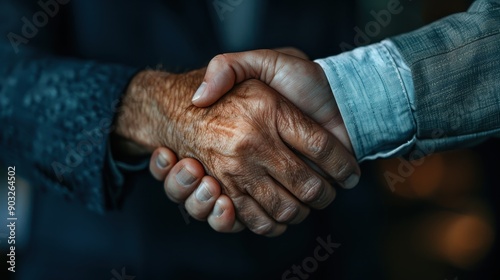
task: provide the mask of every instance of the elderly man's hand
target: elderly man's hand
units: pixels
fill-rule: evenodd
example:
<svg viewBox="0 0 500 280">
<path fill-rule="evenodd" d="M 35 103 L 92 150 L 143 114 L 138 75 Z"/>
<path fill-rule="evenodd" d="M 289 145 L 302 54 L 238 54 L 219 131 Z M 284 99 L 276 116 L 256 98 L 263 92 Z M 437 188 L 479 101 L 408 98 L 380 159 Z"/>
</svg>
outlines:
<svg viewBox="0 0 500 280">
<path fill-rule="evenodd" d="M 344 123 L 329 83 L 323 69 L 317 64 L 300 55 L 300 50 L 289 48 L 285 52 L 273 50 L 259 50 L 237 53 L 229 53 L 218 55 L 211 60 L 207 68 L 204 80 L 193 97 L 193 104 L 200 107 L 209 106 L 226 93 L 236 84 L 249 79 L 258 79 L 277 91 L 290 101 L 308 116 L 332 133 L 338 139 L 352 152 L 352 146 Z M 357 184 L 359 177 L 354 177 L 346 183 L 346 187 L 351 188 Z"/>
<path fill-rule="evenodd" d="M 315 172 L 294 153 L 298 152 L 305 156 L 338 181 L 343 182 L 358 169 L 355 160 L 331 134 L 301 113 L 297 108 L 263 83 L 253 80 L 242 83 L 233 89 L 231 94 L 224 97 L 216 104 L 207 108 L 197 108 L 191 104 L 191 96 L 204 75 L 204 71 L 195 71 L 182 75 L 172 75 L 161 72 L 145 71 L 137 75 L 132 81 L 124 98 L 121 113 L 118 117 L 116 133 L 121 136 L 150 149 L 162 146 L 172 148 L 180 158 L 188 157 L 197 159 L 203 164 L 207 172 L 219 180 L 226 195 L 233 201 L 239 220 L 255 233 L 272 236 L 281 234 L 286 229 L 285 223 L 298 223 L 307 216 L 308 210 L 305 204 L 315 208 L 324 208 L 334 199 L 335 191 L 326 180 Z M 177 174 L 176 178 L 179 183 L 191 184 L 197 178 L 186 169 Z"/>
</svg>

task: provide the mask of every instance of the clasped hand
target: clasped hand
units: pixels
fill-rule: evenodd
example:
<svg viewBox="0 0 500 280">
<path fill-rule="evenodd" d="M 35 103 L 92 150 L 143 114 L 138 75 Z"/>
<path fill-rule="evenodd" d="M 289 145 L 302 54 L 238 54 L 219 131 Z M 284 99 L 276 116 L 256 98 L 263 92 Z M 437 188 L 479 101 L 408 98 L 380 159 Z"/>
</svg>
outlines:
<svg viewBox="0 0 500 280">
<path fill-rule="evenodd" d="M 215 230 L 223 232 L 235 232 L 247 227 L 255 233 L 268 236 L 275 236 L 284 232 L 288 224 L 296 224 L 305 219 L 309 212 L 309 207 L 320 209 L 329 205 L 335 197 L 333 182 L 347 188 L 353 187 L 359 179 L 359 168 L 352 153 L 349 138 L 324 73 L 317 64 L 296 56 L 268 50 L 220 55 L 213 59 L 205 72 L 201 70 L 182 75 L 164 75 L 154 72 L 140 82 L 141 86 L 132 88 L 135 93 L 126 93 L 145 102 L 141 111 L 152 125 L 127 129 L 121 134 L 151 149 L 157 148 L 151 159 L 150 169 L 154 177 L 165 182 L 165 191 L 171 200 L 185 204 L 187 211 L 196 219 L 207 220 Z M 179 90 L 178 84 L 184 84 L 183 90 Z M 201 85 L 198 90 L 191 85 Z M 196 91 L 195 95 L 191 103 L 192 94 Z"/>
</svg>

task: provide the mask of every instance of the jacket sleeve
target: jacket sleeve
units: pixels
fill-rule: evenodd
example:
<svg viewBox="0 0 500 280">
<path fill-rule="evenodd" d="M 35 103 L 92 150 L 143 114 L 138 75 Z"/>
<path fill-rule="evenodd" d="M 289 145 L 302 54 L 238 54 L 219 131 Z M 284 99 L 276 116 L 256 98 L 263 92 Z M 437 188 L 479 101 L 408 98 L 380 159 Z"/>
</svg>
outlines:
<svg viewBox="0 0 500 280">
<path fill-rule="evenodd" d="M 63 194 L 66 198 L 78 200 L 92 210 L 102 211 L 115 205 L 111 198 L 116 198 L 120 191 L 124 181 L 113 174 L 114 165 L 109 153 L 108 136 L 112 129 L 112 123 L 122 95 L 129 81 L 138 70 L 130 67 L 61 57 L 55 56 L 38 48 L 35 43 L 21 43 L 17 49 L 13 35 L 6 36 L 10 30 L 19 30 L 7 21 L 2 27 L 2 36 L 0 45 L 0 166 L 16 166 L 17 173 L 26 178 L 36 187 Z M 21 17 L 22 13 L 16 13 L 18 22 Z M 17 36 L 22 36 L 21 32 L 16 32 Z"/>
<path fill-rule="evenodd" d="M 416 31 L 390 39 L 396 46 L 411 69 L 414 84 L 415 96 L 412 108 L 416 126 L 414 148 L 424 151 L 425 153 L 475 144 L 490 137 L 500 135 L 500 0 L 476 0 L 467 13 L 455 14 Z"/>
</svg>

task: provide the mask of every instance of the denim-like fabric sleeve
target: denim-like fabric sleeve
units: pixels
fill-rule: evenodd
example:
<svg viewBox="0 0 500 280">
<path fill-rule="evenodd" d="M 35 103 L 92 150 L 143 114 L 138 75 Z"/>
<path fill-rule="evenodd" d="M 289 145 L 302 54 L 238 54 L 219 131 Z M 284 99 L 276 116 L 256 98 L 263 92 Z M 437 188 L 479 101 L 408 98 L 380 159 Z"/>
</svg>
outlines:
<svg viewBox="0 0 500 280">
<path fill-rule="evenodd" d="M 328 58 L 315 60 L 323 69 L 328 79 L 338 105 L 352 143 L 357 159 L 361 161 L 383 157 L 389 157 L 408 152 L 409 148 L 415 143 L 416 124 L 413 116 L 414 104 L 414 91 L 411 71 L 402 58 L 399 52 L 391 41 L 386 40 L 380 43 L 360 48 Z"/>
</svg>

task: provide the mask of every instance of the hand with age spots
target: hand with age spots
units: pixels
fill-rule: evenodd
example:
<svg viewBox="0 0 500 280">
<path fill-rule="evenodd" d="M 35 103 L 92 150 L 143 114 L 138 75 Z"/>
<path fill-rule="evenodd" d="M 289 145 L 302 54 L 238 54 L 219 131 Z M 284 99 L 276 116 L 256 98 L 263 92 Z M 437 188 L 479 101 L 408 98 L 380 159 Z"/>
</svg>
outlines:
<svg viewBox="0 0 500 280">
<path fill-rule="evenodd" d="M 187 158 L 177 162 L 176 156 L 170 149 L 158 148 L 151 158 L 150 169 L 154 177 L 165 182 L 166 194 L 175 202 L 184 203 L 189 214 L 200 220 L 208 219 L 209 224 L 217 231 L 226 232 L 240 231 L 243 227 L 239 220 L 256 233 L 272 236 L 283 232 L 286 224 L 298 223 L 306 217 L 308 212 L 306 205 L 317 208 L 324 208 L 333 200 L 334 192 L 328 181 L 304 163 L 310 160 L 321 169 L 318 172 L 332 178 L 344 187 L 351 187 L 349 180 L 353 175 L 359 178 L 359 170 L 353 157 L 346 147 L 324 129 L 303 115 L 287 100 L 265 85 L 254 80 L 250 80 L 234 87 L 229 95 L 225 96 L 216 104 L 207 108 L 212 114 L 207 114 L 202 126 L 215 133 L 211 137 L 213 146 L 195 156 L 192 152 L 186 154 Z M 322 124 L 337 131 L 338 121 L 326 121 Z M 300 160 L 299 153 L 309 159 Z M 211 176 L 205 176 L 205 168 Z M 211 135 L 204 134 L 205 138 Z M 227 137 L 230 141 L 224 142 Z"/>
</svg>

